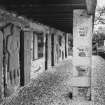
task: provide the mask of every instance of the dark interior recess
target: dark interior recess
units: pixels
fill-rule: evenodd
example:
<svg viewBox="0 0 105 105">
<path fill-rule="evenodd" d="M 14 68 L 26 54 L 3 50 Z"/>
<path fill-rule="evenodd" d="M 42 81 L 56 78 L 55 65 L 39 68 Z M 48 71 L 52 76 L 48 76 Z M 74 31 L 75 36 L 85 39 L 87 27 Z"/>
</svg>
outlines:
<svg viewBox="0 0 105 105">
<path fill-rule="evenodd" d="M 19 53 L 20 57 L 19 56 L 20 59 L 20 86 L 24 86 L 24 32 L 22 30 L 20 33 L 20 55 Z"/>
<path fill-rule="evenodd" d="M 54 66 L 54 34 L 52 34 L 51 37 L 51 65 Z"/>
</svg>

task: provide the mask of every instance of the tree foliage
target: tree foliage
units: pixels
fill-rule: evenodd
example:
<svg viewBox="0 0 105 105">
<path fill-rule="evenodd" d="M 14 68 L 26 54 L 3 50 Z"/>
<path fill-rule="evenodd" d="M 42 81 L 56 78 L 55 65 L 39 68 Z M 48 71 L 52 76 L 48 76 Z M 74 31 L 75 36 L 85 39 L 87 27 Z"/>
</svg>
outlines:
<svg viewBox="0 0 105 105">
<path fill-rule="evenodd" d="M 105 24 L 105 7 L 101 7 L 103 8 L 96 8 L 95 18 L 94 25 L 94 26 L 98 26 L 98 30 L 95 30 L 93 36 L 93 40 L 97 41 L 100 40 L 105 40 L 105 31 L 103 31 L 102 32 L 102 28 L 104 30 L 104 27 L 103 27 Z M 101 25 L 101 26 L 100 27 L 100 25 Z"/>
<path fill-rule="evenodd" d="M 105 7 L 101 8 L 97 8 L 96 10 L 95 19 L 95 25 L 101 24 L 105 24 Z"/>
</svg>

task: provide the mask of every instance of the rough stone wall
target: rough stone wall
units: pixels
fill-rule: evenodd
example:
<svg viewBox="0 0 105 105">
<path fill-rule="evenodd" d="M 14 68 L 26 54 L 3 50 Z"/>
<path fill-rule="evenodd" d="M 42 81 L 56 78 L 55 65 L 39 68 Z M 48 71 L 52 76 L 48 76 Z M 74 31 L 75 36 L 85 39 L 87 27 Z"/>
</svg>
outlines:
<svg viewBox="0 0 105 105">
<path fill-rule="evenodd" d="M 25 85 L 30 82 L 30 78 L 31 64 L 31 42 L 32 32 L 30 31 L 24 31 L 24 72 L 23 70 L 24 74 L 24 85 Z"/>
<path fill-rule="evenodd" d="M 49 34 L 48 37 L 48 68 L 52 67 L 51 66 L 51 34 Z"/>
<path fill-rule="evenodd" d="M 4 60 L 3 64 L 4 62 L 3 70 L 4 74 L 3 72 L 4 78 L 3 78 L 4 80 L 4 96 L 8 96 L 12 94 L 18 86 L 19 84 L 20 76 L 19 78 L 20 71 L 19 58 L 20 42 L 20 29 L 17 27 L 11 24 L 3 28 L 4 39 L 3 43 L 4 41 L 3 46 L 4 46 L 3 49 L 3 62 Z"/>
<path fill-rule="evenodd" d="M 3 72 L 3 34 L 0 30 L 0 102 L 3 96 L 3 90 L 4 92 L 3 85 L 3 74 L 2 76 Z"/>
</svg>

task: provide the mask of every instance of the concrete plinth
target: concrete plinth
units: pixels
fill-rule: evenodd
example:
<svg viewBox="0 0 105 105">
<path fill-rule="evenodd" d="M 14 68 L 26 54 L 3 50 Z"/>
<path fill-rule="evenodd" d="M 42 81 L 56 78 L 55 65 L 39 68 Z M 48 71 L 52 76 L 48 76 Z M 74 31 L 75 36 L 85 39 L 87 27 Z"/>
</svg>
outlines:
<svg viewBox="0 0 105 105">
<path fill-rule="evenodd" d="M 73 92 L 73 98 L 74 98 L 81 100 L 81 99 L 84 100 L 90 100 L 91 98 L 91 93 L 90 95 L 91 87 L 91 69 L 92 71 L 91 67 L 92 59 L 91 60 L 92 56 L 92 16 L 88 16 L 86 10 L 80 9 L 76 9 L 78 10 L 74 10 L 73 15 L 74 16 L 73 19 L 73 76 L 72 80 Z"/>
</svg>

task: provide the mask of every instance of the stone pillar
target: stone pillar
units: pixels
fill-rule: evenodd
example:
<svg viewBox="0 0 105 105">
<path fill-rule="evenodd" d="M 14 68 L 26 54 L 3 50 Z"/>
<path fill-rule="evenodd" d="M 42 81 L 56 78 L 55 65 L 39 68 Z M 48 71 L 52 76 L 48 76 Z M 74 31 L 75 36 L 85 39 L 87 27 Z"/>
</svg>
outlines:
<svg viewBox="0 0 105 105">
<path fill-rule="evenodd" d="M 5 87 L 5 97 L 8 97 L 9 96 L 19 87 L 20 83 L 20 63 L 19 59 L 20 45 L 20 28 L 16 27 L 18 26 L 13 25 L 12 28 L 9 26 L 4 28 L 4 32 L 5 40 L 3 40 L 7 42 L 5 42 L 6 46 L 4 48 L 4 62 L 5 82 L 4 81 Z"/>
<path fill-rule="evenodd" d="M 63 53 L 62 56 L 62 60 L 66 59 L 65 58 L 65 34 L 63 34 L 62 37 L 62 44 L 63 50 L 62 48 Z"/>
<path fill-rule="evenodd" d="M 65 58 L 67 58 L 67 34 L 65 32 L 64 36 L 65 34 Z"/>
<path fill-rule="evenodd" d="M 45 57 L 46 57 L 45 53 L 45 49 L 46 37 L 46 33 L 45 30 L 43 34 L 44 40 L 44 41 L 43 45 L 44 43 L 43 48 L 43 58 L 44 66 L 43 64 L 44 67 L 44 71 L 45 69 Z"/>
<path fill-rule="evenodd" d="M 67 59 L 68 57 L 68 35 L 70 34 L 66 34 L 66 47 L 67 51 L 66 49 L 67 53 Z"/>
<path fill-rule="evenodd" d="M 92 16 L 88 15 L 86 15 L 86 10 L 82 10 L 83 9 L 79 10 L 74 10 L 73 13 L 73 17 L 74 15 L 73 20 L 73 75 L 72 82 L 73 90 L 73 94 L 74 98 L 78 99 L 82 99 L 89 100 L 91 97 L 90 90 L 91 92 L 91 73 L 92 67 L 91 69 L 92 63 L 91 65 L 92 61 Z"/>
<path fill-rule="evenodd" d="M 11 36 L 13 31 L 12 30 L 13 25 L 12 24 L 10 25 L 6 25 L 3 29 L 3 41 L 4 39 L 3 44 L 3 52 L 4 50 L 3 57 L 3 63 L 4 61 L 3 66 L 3 74 L 4 78 L 3 79 L 4 83 L 3 81 L 4 87 L 4 97 L 9 96 L 14 92 L 14 91 L 11 87 L 10 77 L 9 73 L 10 75 L 9 66 L 9 57 L 10 59 L 9 55 L 9 51 L 7 50 L 8 46 L 7 48 L 8 44 L 8 40 L 10 36 Z M 10 91 L 11 88 L 12 93 Z"/>
<path fill-rule="evenodd" d="M 4 83 L 3 78 L 3 34 L 0 30 L 0 101 L 3 97 L 4 95 L 3 91 L 4 93 L 4 88 L 3 81 Z"/>
<path fill-rule="evenodd" d="M 57 34 L 54 34 L 54 63 L 56 66 L 57 62 L 57 53 L 56 49 L 57 45 Z"/>
<path fill-rule="evenodd" d="M 48 68 L 52 67 L 51 66 L 51 34 L 49 34 L 48 37 Z"/>
<path fill-rule="evenodd" d="M 37 34 L 35 33 L 34 32 L 32 36 L 33 38 L 33 43 L 32 41 L 33 47 L 34 50 L 33 51 L 33 59 L 39 58 L 38 57 L 38 43 Z"/>
<path fill-rule="evenodd" d="M 31 39 L 33 34 L 34 33 L 29 30 L 24 30 L 24 56 L 23 54 L 24 58 L 24 85 L 25 85 L 30 82 L 30 78 L 31 66 L 31 42 L 32 40 Z"/>
</svg>

